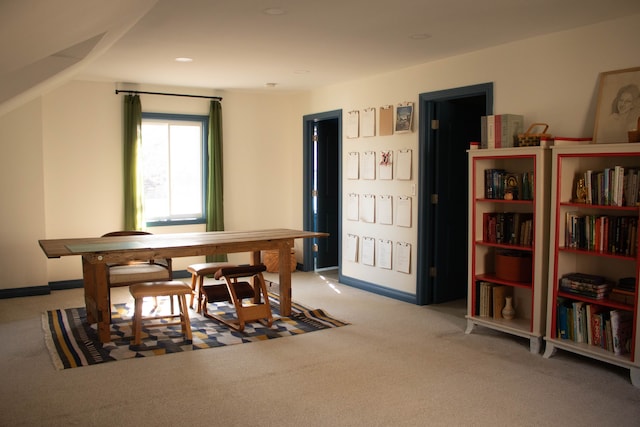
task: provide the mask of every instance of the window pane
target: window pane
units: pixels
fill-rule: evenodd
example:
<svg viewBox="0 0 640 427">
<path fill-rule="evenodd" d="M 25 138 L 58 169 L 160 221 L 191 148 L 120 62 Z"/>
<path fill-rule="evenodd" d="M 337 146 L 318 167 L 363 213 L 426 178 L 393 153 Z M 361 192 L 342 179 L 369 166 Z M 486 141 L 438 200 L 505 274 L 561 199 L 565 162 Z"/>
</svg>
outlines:
<svg viewBox="0 0 640 427">
<path fill-rule="evenodd" d="M 151 222 L 192 219 L 204 219 L 203 196 L 203 161 L 205 117 L 193 119 L 194 116 L 167 115 L 149 114 L 148 118 L 143 118 L 142 133 L 141 172 L 143 176 L 144 193 L 143 197 L 145 221 Z"/>
<path fill-rule="evenodd" d="M 201 130 L 199 125 L 172 125 L 170 129 L 171 143 L 170 155 L 171 161 L 171 216 L 188 217 L 200 216 L 202 209 L 202 196 L 201 159 Z"/>
<path fill-rule="evenodd" d="M 143 142 L 142 145 L 142 163 L 144 202 L 145 216 L 147 220 L 165 218 L 170 215 L 169 203 L 170 199 L 168 175 L 169 173 L 169 127 L 167 123 L 145 123 L 142 127 Z"/>
</svg>

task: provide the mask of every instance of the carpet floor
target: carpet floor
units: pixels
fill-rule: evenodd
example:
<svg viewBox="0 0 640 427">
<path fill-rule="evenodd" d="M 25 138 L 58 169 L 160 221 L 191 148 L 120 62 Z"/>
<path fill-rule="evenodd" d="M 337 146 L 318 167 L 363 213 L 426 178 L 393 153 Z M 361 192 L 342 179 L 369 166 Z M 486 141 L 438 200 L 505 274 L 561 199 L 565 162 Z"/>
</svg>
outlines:
<svg viewBox="0 0 640 427">
<path fill-rule="evenodd" d="M 112 310 L 111 341 L 103 344 L 99 341 L 95 324 L 91 325 L 87 323 L 85 308 L 76 308 L 49 310 L 43 314 L 43 327 L 45 338 L 54 366 L 58 369 L 65 369 L 133 358 L 156 356 L 179 352 L 206 349 L 265 340 L 301 334 L 347 325 L 347 323 L 333 318 L 320 309 L 312 309 L 293 302 L 291 315 L 287 317 L 280 317 L 278 295 L 269 293 L 269 297 L 274 319 L 272 327 L 267 327 L 257 322 L 247 324 L 243 332 L 234 331 L 221 323 L 190 310 L 190 318 L 193 340 L 187 342 L 181 333 L 180 326 L 165 326 L 166 319 L 143 326 L 141 346 L 134 348 L 130 346 L 133 336 L 131 325 L 133 314 L 133 302 L 114 305 Z M 169 298 L 159 298 L 157 308 L 152 298 L 145 302 L 143 315 L 147 316 L 153 312 L 169 313 Z M 209 304 L 209 311 L 224 317 L 232 317 L 235 312 L 232 305 L 224 302 Z"/>
</svg>

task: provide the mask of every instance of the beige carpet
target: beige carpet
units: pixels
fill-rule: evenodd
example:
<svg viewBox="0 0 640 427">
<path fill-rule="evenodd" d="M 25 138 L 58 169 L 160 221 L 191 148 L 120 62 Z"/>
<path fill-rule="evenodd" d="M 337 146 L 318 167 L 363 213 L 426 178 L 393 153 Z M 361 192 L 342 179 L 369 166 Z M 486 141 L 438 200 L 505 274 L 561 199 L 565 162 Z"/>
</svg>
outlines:
<svg viewBox="0 0 640 427">
<path fill-rule="evenodd" d="M 0 373 L 1 377 L 0 426 L 112 426 L 116 425 L 283 426 L 637 426 L 640 419 L 640 390 L 630 385 L 628 371 L 559 351 L 551 360 L 529 353 L 528 341 L 480 328 L 469 335 L 465 335 L 464 302 L 420 307 L 354 289 L 312 273 L 295 272 L 293 276 L 293 298 L 304 305 L 322 307 L 336 317 L 351 322 L 350 326 L 287 338 L 208 351 L 187 352 L 147 359 L 136 359 L 62 371 L 54 370 L 44 343 L 40 321 L 43 310 L 82 305 L 82 290 L 59 291 L 47 296 L 0 300 Z M 127 298 L 126 290 L 114 298 Z"/>
</svg>

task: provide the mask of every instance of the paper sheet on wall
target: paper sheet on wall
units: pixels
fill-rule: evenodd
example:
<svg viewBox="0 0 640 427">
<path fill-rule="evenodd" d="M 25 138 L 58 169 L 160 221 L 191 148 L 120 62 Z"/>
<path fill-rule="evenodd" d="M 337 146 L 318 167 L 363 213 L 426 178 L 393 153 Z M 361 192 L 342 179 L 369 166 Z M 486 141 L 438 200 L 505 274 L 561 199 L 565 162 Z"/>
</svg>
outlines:
<svg viewBox="0 0 640 427">
<path fill-rule="evenodd" d="M 359 179 L 359 152 L 349 152 L 347 159 L 347 179 Z"/>
<path fill-rule="evenodd" d="M 371 223 L 375 222 L 375 196 L 371 194 L 365 194 L 360 197 L 360 219 L 364 222 Z"/>
<path fill-rule="evenodd" d="M 347 195 L 347 219 L 357 221 L 359 220 L 359 195 L 352 193 Z"/>
<path fill-rule="evenodd" d="M 382 151 L 380 154 L 381 159 L 379 165 L 379 179 L 384 180 L 389 180 L 393 179 L 393 153 L 390 149 L 386 151 Z"/>
<path fill-rule="evenodd" d="M 374 266 L 375 243 L 375 239 L 370 237 L 362 237 L 362 245 L 361 256 L 362 264 Z"/>
<path fill-rule="evenodd" d="M 399 196 L 397 204 L 397 210 L 396 225 L 403 227 L 411 227 L 412 213 L 412 201 L 411 197 L 405 196 Z"/>
<path fill-rule="evenodd" d="M 375 179 L 375 171 L 376 167 L 375 162 L 375 151 L 366 151 L 362 153 L 361 160 L 362 179 L 372 180 Z"/>
<path fill-rule="evenodd" d="M 362 116 L 360 120 L 360 137 L 370 137 L 375 136 L 375 108 L 367 108 L 362 111 Z"/>
<path fill-rule="evenodd" d="M 393 105 L 387 105 L 380 107 L 380 116 L 379 135 L 384 136 L 393 135 Z"/>
<path fill-rule="evenodd" d="M 347 261 L 353 262 L 357 262 L 358 242 L 358 236 L 350 234 L 347 234 L 347 238 L 345 240 L 345 257 Z"/>
<path fill-rule="evenodd" d="M 378 245 L 376 253 L 376 263 L 378 267 L 386 269 L 392 269 L 392 241 L 390 240 L 378 239 Z"/>
<path fill-rule="evenodd" d="M 382 224 L 393 224 L 392 209 L 392 202 L 393 198 L 389 195 L 380 195 L 376 197 L 376 215 L 377 223 Z"/>
<path fill-rule="evenodd" d="M 396 178 L 399 180 L 411 180 L 412 164 L 412 149 L 403 149 L 398 151 L 397 156 L 397 163 Z"/>
<path fill-rule="evenodd" d="M 395 260 L 394 264 L 397 272 L 410 273 L 411 251 L 411 245 L 408 243 L 400 242 L 396 242 L 395 255 Z"/>
<path fill-rule="evenodd" d="M 347 138 L 358 138 L 359 134 L 359 111 L 352 111 L 347 114 Z"/>
</svg>

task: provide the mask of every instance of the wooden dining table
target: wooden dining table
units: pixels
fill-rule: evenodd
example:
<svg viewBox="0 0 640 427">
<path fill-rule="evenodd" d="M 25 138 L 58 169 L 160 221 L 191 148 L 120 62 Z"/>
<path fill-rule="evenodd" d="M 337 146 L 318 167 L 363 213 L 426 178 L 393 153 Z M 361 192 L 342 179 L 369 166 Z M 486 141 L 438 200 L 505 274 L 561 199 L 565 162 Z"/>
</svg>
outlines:
<svg viewBox="0 0 640 427">
<path fill-rule="evenodd" d="M 279 264 L 280 314 L 285 317 L 291 315 L 291 250 L 296 239 L 327 237 L 327 233 L 287 229 L 265 229 L 267 230 L 204 232 L 160 234 L 125 236 L 78 238 L 48 239 L 39 240 L 40 247 L 48 258 L 58 258 L 66 256 L 82 256 L 83 277 L 87 320 L 90 324 L 96 323 L 100 342 L 110 342 L 110 306 L 106 264 L 141 259 L 171 258 L 247 252 L 251 254 L 251 264 L 257 264 L 261 262 L 260 252 L 264 250 L 279 250 Z"/>
</svg>

